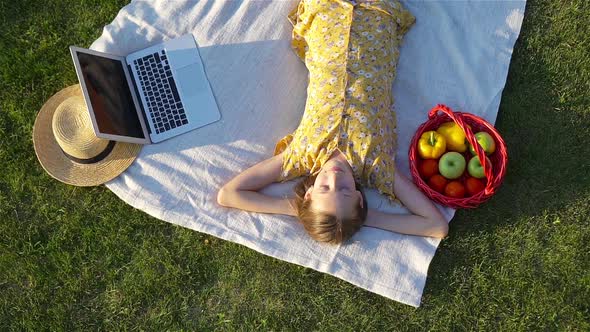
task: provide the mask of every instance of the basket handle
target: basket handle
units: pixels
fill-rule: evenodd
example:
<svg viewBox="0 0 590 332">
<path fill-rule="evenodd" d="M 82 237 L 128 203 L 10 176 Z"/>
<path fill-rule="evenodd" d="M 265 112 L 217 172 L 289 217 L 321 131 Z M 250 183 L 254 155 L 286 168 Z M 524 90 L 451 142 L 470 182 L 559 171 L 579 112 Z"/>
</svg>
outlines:
<svg viewBox="0 0 590 332">
<path fill-rule="evenodd" d="M 483 149 L 478 143 L 473 133 L 464 121 L 461 113 L 452 111 L 450 108 L 443 104 L 438 104 L 430 110 L 428 116 L 430 120 L 436 117 L 439 111 L 442 112 L 451 118 L 463 131 L 468 141 L 474 148 L 480 162 L 483 167 L 485 176 L 487 179 L 487 185 L 483 192 L 487 195 L 493 192 L 492 183 L 493 179 L 493 175 L 491 167 L 489 163 L 489 158 L 487 158 Z"/>
</svg>

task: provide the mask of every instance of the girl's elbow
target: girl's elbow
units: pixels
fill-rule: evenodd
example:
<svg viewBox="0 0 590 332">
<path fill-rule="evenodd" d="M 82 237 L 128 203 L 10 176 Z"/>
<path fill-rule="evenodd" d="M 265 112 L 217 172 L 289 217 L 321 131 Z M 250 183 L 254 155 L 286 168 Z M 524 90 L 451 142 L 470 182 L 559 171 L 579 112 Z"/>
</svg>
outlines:
<svg viewBox="0 0 590 332">
<path fill-rule="evenodd" d="M 225 187 L 220 188 L 220 189 L 217 194 L 217 203 L 222 206 L 227 207 L 229 207 L 229 202 L 230 190 L 224 186 Z"/>
<path fill-rule="evenodd" d="M 437 220 L 432 233 L 432 237 L 439 238 L 445 238 L 448 234 L 448 228 L 449 230 L 448 223 L 443 219 L 439 219 L 441 220 Z"/>
</svg>

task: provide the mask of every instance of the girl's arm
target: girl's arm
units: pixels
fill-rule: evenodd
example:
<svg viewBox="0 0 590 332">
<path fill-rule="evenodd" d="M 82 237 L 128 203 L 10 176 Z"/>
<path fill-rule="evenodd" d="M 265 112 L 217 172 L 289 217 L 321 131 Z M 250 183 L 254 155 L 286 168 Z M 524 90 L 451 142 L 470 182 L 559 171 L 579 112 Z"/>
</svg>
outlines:
<svg viewBox="0 0 590 332">
<path fill-rule="evenodd" d="M 276 181 L 279 177 L 282 167 L 282 161 L 283 155 L 282 153 L 263 161 L 253 166 L 239 174 L 220 189 L 217 196 L 217 200 L 219 205 L 255 212 L 290 215 L 295 216 L 296 212 L 292 204 L 292 200 L 288 198 L 281 198 L 264 195 L 257 191 Z"/>
<path fill-rule="evenodd" d="M 429 199 L 417 188 L 415 184 L 399 172 L 395 172 L 394 187 L 394 193 L 396 196 L 412 214 L 408 215 L 394 214 L 386 213 L 369 209 L 365 226 L 375 227 L 404 234 L 444 238 L 448 232 L 448 223 L 430 199 Z"/>
</svg>

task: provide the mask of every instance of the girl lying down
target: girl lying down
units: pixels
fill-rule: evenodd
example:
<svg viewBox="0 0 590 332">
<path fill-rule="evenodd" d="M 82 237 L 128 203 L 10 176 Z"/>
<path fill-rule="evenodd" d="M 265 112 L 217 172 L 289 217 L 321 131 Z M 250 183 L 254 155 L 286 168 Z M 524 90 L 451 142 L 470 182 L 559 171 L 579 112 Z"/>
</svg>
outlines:
<svg viewBox="0 0 590 332">
<path fill-rule="evenodd" d="M 364 225 L 405 234 L 444 238 L 448 230 L 447 222 L 434 205 L 409 179 L 395 170 L 396 132 L 396 117 L 393 107 L 392 85 L 395 78 L 401 40 L 415 19 L 397 0 L 369 1 L 325 0 L 302 0 L 289 15 L 293 28 L 292 46 L 296 53 L 305 63 L 309 71 L 309 81 L 305 111 L 298 128 L 277 143 L 274 156 L 251 167 L 235 177 L 221 188 L 217 198 L 220 205 L 249 211 L 297 216 L 313 240 L 337 244 L 347 240 Z M 412 214 L 406 215 L 384 213 L 368 208 L 361 185 L 376 189 L 393 201 L 400 201 Z M 259 190 L 274 182 L 281 182 L 302 177 L 295 187 L 293 197 L 280 198 L 263 195 Z"/>
</svg>

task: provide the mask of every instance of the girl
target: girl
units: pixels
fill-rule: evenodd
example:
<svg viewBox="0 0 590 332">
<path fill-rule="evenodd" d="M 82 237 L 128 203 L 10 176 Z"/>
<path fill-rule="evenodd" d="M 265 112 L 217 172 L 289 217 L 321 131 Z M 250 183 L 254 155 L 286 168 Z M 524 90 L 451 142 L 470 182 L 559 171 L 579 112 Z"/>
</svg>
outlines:
<svg viewBox="0 0 590 332">
<path fill-rule="evenodd" d="M 301 0 L 299 4 L 288 16 L 294 27 L 292 45 L 296 53 L 305 63 L 309 71 L 309 81 L 305 111 L 300 124 L 293 134 L 287 136 L 277 143 L 274 156 L 244 171 L 221 188 L 217 197 L 219 205 L 257 212 L 281 214 L 297 216 L 311 237 L 320 242 L 340 243 L 348 239 L 363 225 L 406 234 L 444 238 L 448 230 L 447 223 L 433 203 L 407 178 L 395 171 L 396 118 L 393 108 L 392 84 L 395 76 L 400 44 L 403 36 L 414 21 L 414 17 L 396 0 L 372 0 L 360 1 L 338 0 Z M 413 214 L 409 215 L 389 214 L 369 209 L 360 184 L 377 189 L 394 201 L 400 201 Z M 273 182 L 289 180 L 304 177 L 295 187 L 295 197 L 275 198 L 263 194 L 258 191 Z"/>
</svg>

